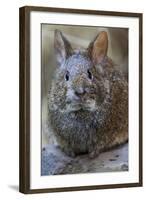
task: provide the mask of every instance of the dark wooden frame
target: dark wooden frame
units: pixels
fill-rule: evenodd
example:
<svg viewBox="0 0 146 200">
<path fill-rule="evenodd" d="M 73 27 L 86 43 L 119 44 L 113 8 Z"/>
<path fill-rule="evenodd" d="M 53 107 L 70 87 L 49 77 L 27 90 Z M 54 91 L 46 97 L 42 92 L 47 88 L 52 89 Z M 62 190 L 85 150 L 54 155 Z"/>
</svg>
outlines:
<svg viewBox="0 0 146 200">
<path fill-rule="evenodd" d="M 20 139 L 19 144 L 19 164 L 20 168 L 19 175 L 20 179 L 19 180 L 19 191 L 26 194 L 35 193 L 54 192 L 69 191 L 90 190 L 112 188 L 135 187 L 142 186 L 142 176 L 143 172 L 142 167 L 142 20 L 143 14 L 139 13 L 117 12 L 107 11 L 83 10 L 77 9 L 51 8 L 45 7 L 40 7 L 26 6 L 20 8 L 19 12 L 20 22 L 20 63 L 20 67 L 19 84 L 20 82 L 19 91 L 20 112 L 19 127 L 20 128 L 19 135 Z M 118 16 L 135 17 L 139 18 L 139 181 L 135 183 L 117 184 L 106 185 L 90 186 L 85 186 L 58 188 L 33 189 L 30 189 L 30 11 L 53 12 L 69 13 L 82 14 L 97 15 L 114 16 Z"/>
</svg>

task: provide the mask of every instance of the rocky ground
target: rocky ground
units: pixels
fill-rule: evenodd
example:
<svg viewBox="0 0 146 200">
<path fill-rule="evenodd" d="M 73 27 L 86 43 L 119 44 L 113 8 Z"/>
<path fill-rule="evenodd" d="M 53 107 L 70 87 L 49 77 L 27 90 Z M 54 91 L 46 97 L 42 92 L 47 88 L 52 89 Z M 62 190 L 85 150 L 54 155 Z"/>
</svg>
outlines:
<svg viewBox="0 0 146 200">
<path fill-rule="evenodd" d="M 86 173 L 101 172 L 106 172 L 123 171 L 127 171 L 128 169 L 128 145 L 127 143 L 123 145 L 122 145 L 111 150 L 106 152 L 101 153 L 99 156 L 93 159 L 89 158 L 88 155 L 84 155 L 75 157 L 76 158 L 71 158 L 65 155 L 60 149 L 60 148 L 54 145 L 49 144 L 51 145 L 44 146 L 42 150 L 41 175 L 45 175 L 66 174 Z"/>
</svg>

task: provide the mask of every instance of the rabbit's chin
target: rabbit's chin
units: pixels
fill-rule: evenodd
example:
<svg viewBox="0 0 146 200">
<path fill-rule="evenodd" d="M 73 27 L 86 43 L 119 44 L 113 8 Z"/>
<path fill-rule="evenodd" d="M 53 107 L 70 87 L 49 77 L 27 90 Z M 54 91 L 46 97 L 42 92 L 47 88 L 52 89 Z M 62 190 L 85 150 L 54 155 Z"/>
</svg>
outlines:
<svg viewBox="0 0 146 200">
<path fill-rule="evenodd" d="M 96 111 L 98 108 L 96 104 L 95 100 L 90 100 L 88 101 L 84 102 L 86 103 L 73 103 L 73 102 L 69 104 L 66 105 L 66 112 L 70 112 L 81 111 Z"/>
</svg>

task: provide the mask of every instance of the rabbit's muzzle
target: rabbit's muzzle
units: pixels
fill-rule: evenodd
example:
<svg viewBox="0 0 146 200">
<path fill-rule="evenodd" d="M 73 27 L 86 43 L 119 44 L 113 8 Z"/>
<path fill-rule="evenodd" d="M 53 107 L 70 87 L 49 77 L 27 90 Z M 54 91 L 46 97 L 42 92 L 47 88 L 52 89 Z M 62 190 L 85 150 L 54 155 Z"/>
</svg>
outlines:
<svg viewBox="0 0 146 200">
<path fill-rule="evenodd" d="M 68 87 L 66 95 L 66 101 L 70 106 L 70 108 L 77 110 L 79 109 L 90 110 L 91 106 L 93 110 L 93 105 L 97 104 L 96 103 L 95 98 L 96 98 L 95 94 L 96 92 L 94 87 L 93 86 L 92 82 L 83 77 L 76 78 L 78 79 L 73 80 L 72 84 Z"/>
</svg>

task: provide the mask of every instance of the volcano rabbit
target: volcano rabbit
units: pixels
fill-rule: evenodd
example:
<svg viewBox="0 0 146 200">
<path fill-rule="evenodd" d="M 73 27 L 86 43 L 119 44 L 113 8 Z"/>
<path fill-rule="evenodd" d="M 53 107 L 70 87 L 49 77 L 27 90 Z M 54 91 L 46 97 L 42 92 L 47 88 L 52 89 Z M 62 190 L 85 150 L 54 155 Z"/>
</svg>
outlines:
<svg viewBox="0 0 146 200">
<path fill-rule="evenodd" d="M 54 43 L 57 66 L 48 99 L 49 123 L 53 130 L 53 132 L 61 149 L 68 155 L 74 157 L 74 156 L 87 153 L 92 158 L 98 155 L 99 153 L 117 145 L 124 143 L 128 140 L 128 83 L 123 73 L 114 66 L 113 61 L 107 56 L 108 44 L 108 34 L 104 31 L 100 32 L 96 37 L 89 45 L 87 49 L 73 49 L 70 43 L 62 33 L 56 29 Z"/>
</svg>

